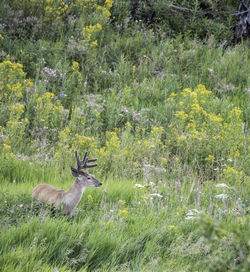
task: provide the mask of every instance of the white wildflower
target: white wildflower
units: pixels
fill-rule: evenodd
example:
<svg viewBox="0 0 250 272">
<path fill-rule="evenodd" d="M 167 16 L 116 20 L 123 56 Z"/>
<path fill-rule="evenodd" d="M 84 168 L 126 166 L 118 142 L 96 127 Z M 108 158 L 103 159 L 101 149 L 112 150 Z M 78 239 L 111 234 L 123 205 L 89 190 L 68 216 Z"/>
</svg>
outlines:
<svg viewBox="0 0 250 272">
<path fill-rule="evenodd" d="M 197 217 L 189 216 L 185 217 L 186 220 L 192 220 L 197 219 Z"/>
<path fill-rule="evenodd" d="M 150 194 L 151 197 L 155 197 L 162 198 L 163 196 L 162 195 L 157 193 Z"/>
<path fill-rule="evenodd" d="M 202 213 L 196 209 L 191 209 L 193 210 L 189 210 L 186 215 L 185 219 L 188 220 L 193 220 L 198 219 L 200 214 Z"/>
<path fill-rule="evenodd" d="M 42 70 L 42 74 L 46 76 L 48 76 L 52 78 L 56 78 L 57 76 L 57 71 L 58 70 L 47 67 L 44 67 Z"/>
<path fill-rule="evenodd" d="M 196 209 L 191 209 L 193 210 L 189 210 L 186 215 L 189 216 L 195 216 L 201 213 L 201 212 Z"/>
<path fill-rule="evenodd" d="M 143 188 L 146 187 L 140 184 L 135 184 L 134 186 L 137 188 Z"/>
<path fill-rule="evenodd" d="M 227 199 L 228 197 L 228 195 L 226 194 L 218 194 L 220 195 L 216 195 L 215 198 L 222 199 Z"/>
<path fill-rule="evenodd" d="M 224 183 L 220 183 L 222 184 L 216 184 L 215 186 L 219 188 L 230 188 Z"/>
</svg>

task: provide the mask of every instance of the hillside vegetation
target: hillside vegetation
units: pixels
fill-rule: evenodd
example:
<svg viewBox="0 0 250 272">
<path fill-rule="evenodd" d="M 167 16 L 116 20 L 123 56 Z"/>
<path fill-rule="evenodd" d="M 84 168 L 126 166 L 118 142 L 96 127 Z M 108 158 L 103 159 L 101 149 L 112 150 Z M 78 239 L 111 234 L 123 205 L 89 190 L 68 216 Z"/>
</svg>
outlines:
<svg viewBox="0 0 250 272">
<path fill-rule="evenodd" d="M 249 41 L 235 37 L 234 31 L 239 18 L 237 14 L 240 1 L 180 0 L 176 1 L 48 0 L 0 1 L 0 230 L 0 271 L 219 271 L 248 271 L 249 263 L 250 232 L 249 219 L 249 89 Z M 82 155 L 87 151 L 98 160 L 98 166 L 90 172 L 104 184 L 101 188 L 87 189 L 73 217 L 69 218 L 47 205 L 30 199 L 32 190 L 38 183 L 48 183 L 58 188 L 68 189 L 74 180 L 69 167 L 75 165 L 74 156 L 75 149 Z"/>
</svg>

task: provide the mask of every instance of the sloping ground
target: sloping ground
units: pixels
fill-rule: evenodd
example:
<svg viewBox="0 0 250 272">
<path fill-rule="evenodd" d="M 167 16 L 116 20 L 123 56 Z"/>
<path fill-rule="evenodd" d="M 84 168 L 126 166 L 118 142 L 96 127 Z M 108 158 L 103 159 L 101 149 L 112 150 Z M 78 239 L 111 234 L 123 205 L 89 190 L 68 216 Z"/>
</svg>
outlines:
<svg viewBox="0 0 250 272">
<path fill-rule="evenodd" d="M 69 3 L 60 0 L 36 1 L 1 1 L 0 49 L 0 189 L 0 261 L 2 271 L 247 271 L 249 264 L 249 149 L 248 145 L 249 101 L 249 50 L 246 41 L 234 46 L 220 41 L 232 36 L 231 21 L 219 21 L 205 32 L 204 28 L 200 29 L 204 18 L 191 12 L 184 18 L 190 22 L 190 32 L 179 25 L 181 18 L 179 12 L 175 22 L 181 27 L 172 32 L 166 31 L 174 18 L 159 17 L 164 9 L 164 1 L 156 1 L 153 7 L 155 12 L 151 22 L 144 22 L 148 2 L 143 6 L 141 0 L 133 21 L 130 17 L 131 11 L 128 1 L 74 1 Z M 30 192 L 38 183 L 48 183 L 67 190 L 73 182 L 69 167 L 73 164 L 75 149 L 81 154 L 88 150 L 92 157 L 97 157 L 99 166 L 92 172 L 104 183 L 103 187 L 86 190 L 74 217 L 68 218 L 44 204 L 32 201 Z M 222 6 L 221 1 L 215 1 L 214 6 L 206 9 L 213 11 Z M 220 36 L 222 29 L 228 29 L 226 36 Z M 191 1 L 186 8 L 194 10 Z M 233 12 L 234 5 L 230 5 L 228 12 Z M 185 1 L 180 1 L 175 5 L 183 6 Z"/>
</svg>

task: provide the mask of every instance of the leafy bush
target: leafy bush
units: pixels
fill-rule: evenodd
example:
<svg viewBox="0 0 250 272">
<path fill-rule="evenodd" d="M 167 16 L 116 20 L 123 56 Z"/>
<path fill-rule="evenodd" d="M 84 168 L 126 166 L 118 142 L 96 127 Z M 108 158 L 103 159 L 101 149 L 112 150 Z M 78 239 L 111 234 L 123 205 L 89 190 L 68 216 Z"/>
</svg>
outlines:
<svg viewBox="0 0 250 272">
<path fill-rule="evenodd" d="M 247 236 L 249 231 L 246 231 L 246 228 L 248 228 L 249 222 L 244 222 L 244 224 L 239 224 L 231 223 L 230 225 L 224 224 L 216 220 L 214 220 L 208 216 L 204 216 L 201 220 L 201 227 L 203 234 L 206 238 L 206 240 L 210 245 L 213 252 L 213 257 L 210 257 L 207 261 L 208 271 L 247 271 L 249 262 L 248 256 L 249 246 L 249 239 Z M 221 248 L 223 248 L 223 253 L 221 252 Z"/>
<path fill-rule="evenodd" d="M 184 89 L 180 94 L 172 93 L 166 101 L 167 105 L 172 109 L 173 118 L 171 123 L 168 127 L 167 140 L 168 146 L 173 152 L 178 154 L 184 161 L 205 169 L 214 173 L 214 168 L 220 169 L 224 164 L 224 160 L 229 160 L 235 165 L 238 158 L 243 151 L 244 144 L 244 139 L 242 129 L 242 111 L 238 108 L 221 102 L 209 91 L 203 85 L 199 85 L 193 92 L 191 89 Z"/>
<path fill-rule="evenodd" d="M 236 23 L 236 17 L 230 15 L 236 12 L 241 1 L 218 1 L 220 0 L 213 1 L 201 0 L 197 1 L 195 0 L 191 1 L 181 0 L 172 1 L 160 0 L 155 1 L 139 0 L 130 1 L 131 5 L 119 3 L 125 1 L 119 1 L 114 7 L 114 13 L 117 18 L 119 18 L 119 23 L 124 22 L 129 13 L 135 22 L 142 21 L 149 24 L 154 28 L 161 28 L 167 35 L 174 36 L 177 34 L 189 35 L 192 37 L 197 37 L 201 39 L 205 39 L 210 36 L 213 35 L 218 42 L 225 41 L 232 41 L 234 37 L 233 31 L 233 27 Z M 121 9 L 124 14 L 118 14 Z"/>
<path fill-rule="evenodd" d="M 0 195 L 0 267 L 7 271 L 183 271 L 222 271 L 226 269 L 232 271 L 246 270 L 250 264 L 247 255 L 249 248 L 249 190 L 248 186 L 249 168 L 248 125 L 249 121 L 248 56 L 248 44 L 243 41 L 237 46 L 230 46 L 235 16 L 225 16 L 237 10 L 238 1 L 171 1 L 48 0 L 0 1 Z M 91 157 L 98 157 L 98 167 L 90 170 L 104 184 L 100 189 L 87 188 L 73 218 L 66 218 L 49 207 L 31 199 L 31 191 L 38 183 L 47 183 L 61 189 L 68 189 L 73 181 L 69 165 L 75 165 L 74 150 L 81 155 L 88 151 Z"/>
</svg>

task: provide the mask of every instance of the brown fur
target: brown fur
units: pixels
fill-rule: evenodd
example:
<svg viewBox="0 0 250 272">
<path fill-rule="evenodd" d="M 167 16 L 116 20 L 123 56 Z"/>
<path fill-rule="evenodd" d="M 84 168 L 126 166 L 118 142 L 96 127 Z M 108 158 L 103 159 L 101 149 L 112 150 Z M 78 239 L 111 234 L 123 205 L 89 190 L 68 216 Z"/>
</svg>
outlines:
<svg viewBox="0 0 250 272">
<path fill-rule="evenodd" d="M 91 175 L 85 173 L 85 175 L 79 176 L 68 191 L 58 189 L 48 184 L 41 184 L 34 188 L 32 192 L 32 197 L 53 205 L 58 209 L 62 206 L 63 213 L 67 213 L 72 214 L 76 207 L 80 201 L 83 193 L 86 187 L 98 187 L 103 185 Z"/>
<path fill-rule="evenodd" d="M 33 189 L 32 193 L 32 197 L 48 203 L 50 204 L 54 204 L 54 205 L 57 209 L 59 205 L 59 203 L 65 194 L 67 192 L 63 190 L 60 190 L 48 184 L 40 184 Z"/>
<path fill-rule="evenodd" d="M 87 172 L 82 170 L 85 168 L 89 168 L 97 166 L 96 164 L 89 165 L 86 163 L 96 161 L 96 159 L 87 159 L 87 151 L 82 161 L 80 161 L 76 150 L 75 155 L 77 163 L 77 169 L 72 167 L 71 168 L 72 175 L 76 177 L 75 181 L 68 191 L 58 189 L 48 184 L 41 184 L 34 188 L 32 192 L 32 197 L 48 203 L 54 205 L 57 209 L 61 207 L 64 213 L 72 214 L 72 213 L 78 204 L 86 187 L 98 187 L 103 184 L 93 176 Z"/>
</svg>

